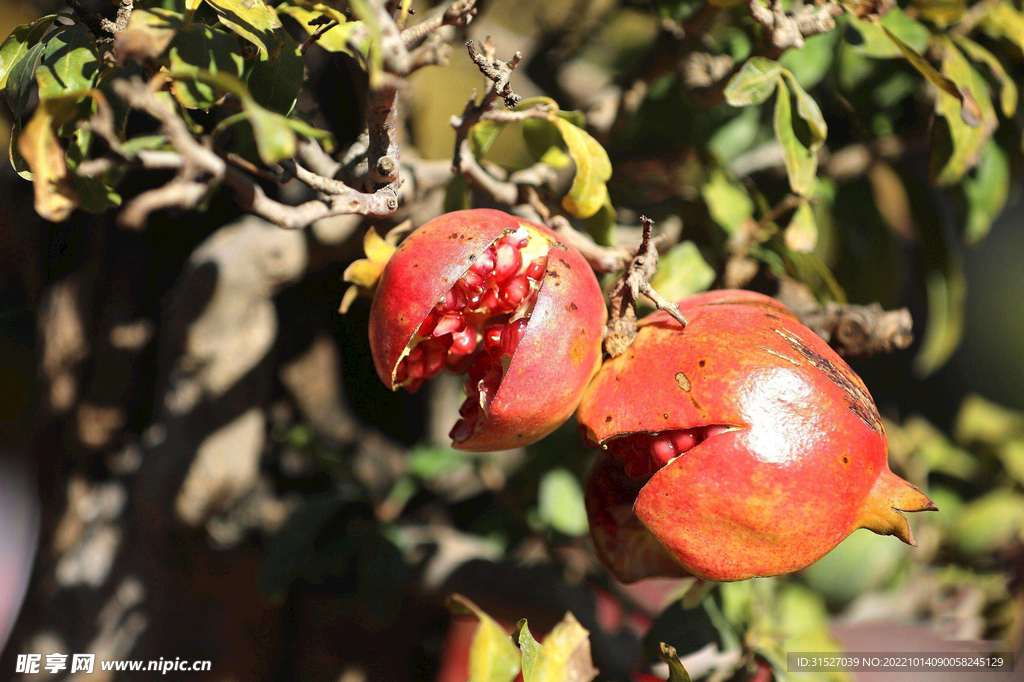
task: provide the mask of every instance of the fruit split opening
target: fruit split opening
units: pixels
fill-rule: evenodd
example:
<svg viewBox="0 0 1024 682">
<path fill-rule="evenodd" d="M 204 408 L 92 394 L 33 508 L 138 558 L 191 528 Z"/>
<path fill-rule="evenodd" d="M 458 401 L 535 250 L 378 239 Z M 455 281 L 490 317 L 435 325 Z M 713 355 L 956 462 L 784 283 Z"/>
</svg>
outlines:
<svg viewBox="0 0 1024 682">
<path fill-rule="evenodd" d="M 456 444 L 467 441 L 484 421 L 515 351 L 526 332 L 530 317 L 546 273 L 550 239 L 540 231 L 521 224 L 516 230 L 508 230 L 474 258 L 471 266 L 432 308 L 404 349 L 392 373 L 392 384 L 414 392 L 428 379 L 445 370 L 458 374 L 467 373 L 466 398 L 459 411 L 460 417 L 449 435 Z"/>
<path fill-rule="evenodd" d="M 604 444 L 608 452 L 630 478 L 636 480 L 648 478 L 680 456 L 691 450 L 707 439 L 738 428 L 730 425 L 705 425 L 690 428 L 669 430 L 655 433 L 643 432 L 636 432 L 621 434 L 610 439 Z"/>
</svg>

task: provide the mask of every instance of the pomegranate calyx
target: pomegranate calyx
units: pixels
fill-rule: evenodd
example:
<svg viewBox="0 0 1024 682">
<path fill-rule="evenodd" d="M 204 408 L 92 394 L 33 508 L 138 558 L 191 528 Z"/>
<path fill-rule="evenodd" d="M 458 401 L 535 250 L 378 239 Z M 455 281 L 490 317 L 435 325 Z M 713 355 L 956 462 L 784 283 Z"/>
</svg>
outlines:
<svg viewBox="0 0 1024 682">
<path fill-rule="evenodd" d="M 881 535 L 893 535 L 908 545 L 917 546 L 907 519 L 902 512 L 937 511 L 938 509 L 930 499 L 915 486 L 892 473 L 889 469 L 885 467 L 879 476 L 864 502 L 859 518 L 860 526 Z"/>
</svg>

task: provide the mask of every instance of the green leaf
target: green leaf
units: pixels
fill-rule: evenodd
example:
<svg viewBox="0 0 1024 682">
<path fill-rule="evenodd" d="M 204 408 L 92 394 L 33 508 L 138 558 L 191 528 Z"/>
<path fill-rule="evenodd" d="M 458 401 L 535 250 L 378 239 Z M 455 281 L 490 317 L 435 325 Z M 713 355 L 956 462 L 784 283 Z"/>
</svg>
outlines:
<svg viewBox="0 0 1024 682">
<path fill-rule="evenodd" d="M 45 32 L 53 23 L 58 15 L 52 14 L 40 18 L 33 22 L 19 26 L 12 31 L 0 46 L 0 91 L 5 90 L 10 72 L 14 67 L 28 52 L 35 45 L 41 40 Z"/>
<path fill-rule="evenodd" d="M 285 43 L 278 58 L 258 62 L 253 68 L 248 79 L 249 89 L 256 101 L 262 106 L 285 115 L 291 113 L 301 89 L 304 73 L 303 57 L 295 40 L 286 34 Z"/>
<path fill-rule="evenodd" d="M 561 134 L 556 126 L 550 121 L 546 119 L 525 119 L 521 124 L 523 138 L 527 148 L 533 158 L 538 161 L 545 163 L 553 168 L 560 169 L 568 167 L 571 160 L 565 149 L 565 145 Z"/>
<path fill-rule="evenodd" d="M 668 665 L 669 669 L 669 676 L 667 682 L 691 682 L 690 676 L 680 661 L 675 648 L 664 643 L 659 644 L 658 658 Z"/>
<path fill-rule="evenodd" d="M 910 548 L 900 543 L 889 542 L 890 538 L 881 537 L 866 530 L 861 530 L 851 534 L 822 559 L 801 571 L 800 575 L 814 590 L 823 596 L 832 604 L 845 604 L 884 585 L 895 573 L 906 558 Z"/>
<path fill-rule="evenodd" d="M 799 138 L 793 126 L 792 109 L 788 89 L 782 76 L 777 77 L 778 91 L 776 99 L 774 118 L 774 128 L 776 136 L 783 149 L 784 161 L 792 190 L 797 194 L 803 196 L 809 192 L 814 182 L 817 166 L 817 157 L 813 148 L 807 148 Z"/>
<path fill-rule="evenodd" d="M 799 205 L 793 215 L 784 233 L 784 239 L 787 247 L 794 251 L 802 253 L 811 253 L 816 249 L 818 235 L 816 222 L 813 210 L 808 201 L 804 200 Z"/>
<path fill-rule="evenodd" d="M 827 136 L 827 126 L 822 113 L 818 105 L 806 92 L 791 73 L 784 71 L 784 75 L 789 79 L 797 102 L 797 113 L 808 125 L 811 135 L 811 151 L 817 151 L 823 144 Z"/>
<path fill-rule="evenodd" d="M 20 119 L 15 119 L 10 133 L 9 144 L 9 159 L 12 166 L 19 176 L 26 180 L 32 181 L 34 177 L 27 163 L 21 155 L 18 149 L 18 141 L 22 132 L 22 127 Z"/>
<path fill-rule="evenodd" d="M 992 5 L 982 22 L 981 26 L 986 32 L 995 37 L 1003 37 L 1015 43 L 1020 49 L 1024 51 L 1024 14 L 1015 8 L 1011 2 L 1005 1 Z"/>
<path fill-rule="evenodd" d="M 861 43 L 854 45 L 855 51 L 870 58 L 883 59 L 900 58 L 904 52 L 886 33 L 883 27 L 914 52 L 920 53 L 926 50 L 932 33 L 927 26 L 906 14 L 900 7 L 894 6 L 887 14 L 878 21 L 865 20 L 849 15 L 848 20 L 851 27 L 855 29 L 862 39 Z"/>
<path fill-rule="evenodd" d="M 928 305 L 928 314 L 920 348 L 914 362 L 914 368 L 919 375 L 926 376 L 931 374 L 946 362 L 958 346 L 962 336 L 966 285 L 962 267 L 956 254 L 950 247 L 939 225 L 929 221 L 919 221 L 918 226 L 921 236 L 924 284 Z"/>
<path fill-rule="evenodd" d="M 598 212 L 583 221 L 584 226 L 587 232 L 597 244 L 604 246 L 615 246 L 617 242 L 617 212 L 608 199 Z"/>
<path fill-rule="evenodd" d="M 222 74 L 238 77 L 242 75 L 244 66 L 242 56 L 238 53 L 236 41 L 228 34 L 200 23 L 191 23 L 174 37 L 168 52 L 171 70 L 180 75 L 201 73 Z M 172 84 L 171 92 L 182 106 L 191 109 L 204 109 L 212 107 L 227 90 L 193 78 L 183 78 Z"/>
<path fill-rule="evenodd" d="M 954 430 L 956 440 L 963 444 L 981 443 L 991 445 L 997 444 L 1016 435 L 1024 434 L 1024 414 L 1007 408 L 990 401 L 977 394 L 970 394 L 964 399 L 956 419 Z"/>
<path fill-rule="evenodd" d="M 352 50 L 349 41 L 352 34 L 355 29 L 362 26 L 362 22 L 354 21 L 348 21 L 344 13 L 330 6 L 319 3 L 309 3 L 293 0 L 277 6 L 276 10 L 279 15 L 283 14 L 296 20 L 306 33 L 311 34 L 318 29 L 317 23 L 325 17 L 336 21 L 338 25 L 330 29 L 318 38 L 316 44 L 330 52 L 343 52 L 366 59 L 368 55 L 368 45 L 364 45 L 361 51 L 356 52 Z"/>
<path fill-rule="evenodd" d="M 950 51 L 957 51 L 950 42 L 945 52 L 946 56 L 943 65 L 943 73 L 939 73 L 923 56 L 904 42 L 883 24 L 879 25 L 890 39 L 900 50 L 906 58 L 921 74 L 941 91 L 953 97 L 959 104 L 959 116 L 968 127 L 976 127 L 980 125 L 982 120 L 982 111 L 971 90 L 966 88 L 967 83 L 958 83 L 955 79 L 948 77 L 947 66 Z M 947 101 L 940 95 L 937 100 L 937 107 L 946 106 Z M 960 56 L 967 68 L 971 69 L 964 59 Z"/>
<path fill-rule="evenodd" d="M 261 0 L 206 0 L 218 14 L 221 22 L 242 37 L 258 47 L 262 59 L 272 59 L 278 56 L 284 43 L 284 33 L 275 11 Z"/>
<path fill-rule="evenodd" d="M 673 247 L 659 258 L 657 271 L 650 281 L 652 287 L 669 301 L 679 301 L 687 297 L 707 290 L 715 280 L 716 272 L 705 260 L 694 242 L 685 241 Z"/>
<path fill-rule="evenodd" d="M 956 521 L 951 534 L 951 541 L 962 553 L 973 556 L 992 553 L 1011 544 L 1018 536 L 1024 526 L 1024 495 L 1014 490 L 995 490 L 965 505 Z"/>
<path fill-rule="evenodd" d="M 962 54 L 950 40 L 944 38 L 939 41 L 943 49 L 942 71 L 957 87 L 968 95 L 975 94 L 970 100 L 977 109 L 977 120 L 980 125 L 970 125 L 962 118 L 967 106 L 959 107 L 953 99 L 939 94 L 935 104 L 937 113 L 941 121 L 937 119 L 932 131 L 932 144 L 929 162 L 929 172 L 935 184 L 948 185 L 958 182 L 979 160 L 982 149 L 996 126 L 996 116 L 987 85 Z"/>
<path fill-rule="evenodd" d="M 833 64 L 836 51 L 836 44 L 840 31 L 835 30 L 806 38 L 804 47 L 797 49 L 788 49 L 778 60 L 781 66 L 788 70 L 802 87 L 808 89 L 813 88 L 821 82 Z"/>
<path fill-rule="evenodd" d="M 547 472 L 540 481 L 538 493 L 538 507 L 539 517 L 544 525 L 565 535 L 576 537 L 584 536 L 588 531 L 588 523 L 582 488 L 576 477 L 565 468 L 556 468 Z"/>
<path fill-rule="evenodd" d="M 1006 154 L 993 140 L 989 140 L 983 149 L 980 160 L 973 173 L 964 177 L 963 189 L 967 202 L 967 215 L 964 230 L 964 239 L 969 244 L 977 244 L 987 235 L 992 224 L 1006 206 L 1009 192 L 1010 178 L 1009 162 Z"/>
<path fill-rule="evenodd" d="M 612 167 L 606 151 L 589 133 L 565 119 L 556 115 L 549 115 L 549 119 L 557 126 L 576 166 L 576 173 L 572 184 L 562 203 L 566 211 L 579 218 L 587 218 L 598 212 L 608 199 L 608 193 L 606 183 L 611 177 Z"/>
<path fill-rule="evenodd" d="M 489 120 L 481 120 L 470 129 L 468 137 L 469 146 L 475 158 L 478 160 L 482 159 L 487 153 L 505 127 L 505 123 Z"/>
<path fill-rule="evenodd" d="M 964 36 L 953 36 L 956 42 L 970 58 L 977 62 L 981 62 L 987 65 L 993 76 L 1000 86 L 1000 105 L 1004 115 L 1008 118 L 1012 117 L 1016 111 L 1018 99 L 1018 89 L 1012 78 L 1010 78 L 1002 65 L 993 54 L 974 41 Z"/>
<path fill-rule="evenodd" d="M 533 636 L 528 627 L 527 619 L 522 619 L 518 622 L 517 631 L 513 637 L 517 641 L 521 652 L 522 674 L 525 682 L 533 679 L 533 671 L 540 652 L 541 645 Z"/>
<path fill-rule="evenodd" d="M 768 99 L 775 91 L 783 67 L 777 62 L 761 57 L 751 57 L 743 66 L 730 80 L 724 92 L 726 101 L 733 106 L 745 106 L 762 103 Z"/>
<path fill-rule="evenodd" d="M 701 189 L 702 196 L 711 216 L 730 236 L 735 235 L 754 214 L 754 203 L 745 189 L 740 185 L 729 178 L 724 171 L 715 169 L 709 180 Z"/>
<path fill-rule="evenodd" d="M 98 75 L 99 60 L 96 50 L 95 42 L 89 29 L 83 24 L 76 24 L 66 30 L 55 34 L 46 43 L 37 75 L 40 99 L 44 100 L 63 96 L 69 93 L 86 91 L 92 88 Z M 39 78 L 40 73 L 44 74 L 44 78 Z"/>
<path fill-rule="evenodd" d="M 24 113 L 33 89 L 36 85 L 35 74 L 45 49 L 45 43 L 39 42 L 29 49 L 24 57 L 13 66 L 9 73 L 5 95 L 9 105 L 15 117 L 19 117 Z"/>
<path fill-rule="evenodd" d="M 424 480 L 431 480 L 453 472 L 467 465 L 468 459 L 464 453 L 446 447 L 418 446 L 408 453 L 405 463 L 407 472 L 411 475 Z"/>
<path fill-rule="evenodd" d="M 596 676 L 597 672 L 592 663 L 589 637 L 589 632 L 583 628 L 571 613 L 566 613 L 562 620 L 553 628 L 539 648 L 526 626 L 525 621 L 521 621 L 518 636 L 521 648 L 526 643 L 523 655 L 524 662 L 523 671 L 524 682 L 588 682 Z M 531 659 L 529 669 L 525 663 L 527 656 Z"/>
<path fill-rule="evenodd" d="M 79 208 L 91 213 L 102 213 L 121 205 L 123 198 L 113 189 L 123 177 L 126 171 L 125 167 L 117 167 L 99 176 L 80 176 L 75 172 L 82 161 L 89 158 L 89 150 L 93 134 L 84 128 L 80 128 L 75 131 L 66 154 L 66 162 L 78 195 Z"/>
<path fill-rule="evenodd" d="M 448 607 L 453 613 L 464 615 L 474 615 L 479 621 L 479 626 L 475 634 L 470 648 L 469 661 L 469 682 L 511 682 L 520 673 L 520 652 L 502 627 L 472 602 L 461 595 L 455 594 L 448 598 Z"/>
</svg>

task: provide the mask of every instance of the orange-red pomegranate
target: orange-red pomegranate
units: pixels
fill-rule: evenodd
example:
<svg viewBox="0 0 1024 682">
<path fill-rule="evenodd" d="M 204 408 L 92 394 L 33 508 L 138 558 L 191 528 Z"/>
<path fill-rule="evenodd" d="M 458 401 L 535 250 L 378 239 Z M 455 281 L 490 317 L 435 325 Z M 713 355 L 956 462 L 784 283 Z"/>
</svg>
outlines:
<svg viewBox="0 0 1024 682">
<path fill-rule="evenodd" d="M 427 379 L 444 370 L 467 374 L 466 397 L 451 435 L 455 448 L 478 451 L 504 449 L 532 444 L 565 422 L 577 407 L 587 384 L 600 364 L 600 341 L 607 310 L 593 271 L 579 253 L 546 228 L 495 210 L 468 210 L 446 214 L 426 223 L 406 238 L 385 266 L 372 305 L 368 331 L 376 372 L 388 387 L 415 390 Z"/>
<path fill-rule="evenodd" d="M 694 575 L 719 582 L 794 572 L 818 560 L 855 529 L 866 528 L 914 543 L 903 511 L 934 510 L 930 499 L 888 469 L 886 434 L 873 401 L 862 381 L 833 350 L 780 303 L 750 291 L 719 291 L 688 298 L 678 306 L 691 323 L 685 329 L 662 311 L 641 320 L 635 341 L 624 354 L 605 363 L 588 388 L 577 415 L 584 439 L 606 451 L 588 477 L 586 495 L 592 535 L 599 557 L 620 580 L 630 582 L 652 576 Z"/>
</svg>

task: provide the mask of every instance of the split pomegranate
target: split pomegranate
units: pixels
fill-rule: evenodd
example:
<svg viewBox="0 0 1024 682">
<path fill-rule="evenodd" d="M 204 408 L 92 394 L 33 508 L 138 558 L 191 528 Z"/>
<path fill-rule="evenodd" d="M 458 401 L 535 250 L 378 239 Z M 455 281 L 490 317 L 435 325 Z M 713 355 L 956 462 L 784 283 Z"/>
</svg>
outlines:
<svg viewBox="0 0 1024 682">
<path fill-rule="evenodd" d="M 588 388 L 577 415 L 585 441 L 606 451 L 588 478 L 586 495 L 592 535 L 599 557 L 621 581 L 630 582 L 648 577 L 692 574 L 709 580 L 727 581 L 794 572 L 818 560 L 855 529 L 864 528 L 914 544 L 910 528 L 902 512 L 935 509 L 927 497 L 888 469 L 886 434 L 873 401 L 862 381 L 832 349 L 777 301 L 750 291 L 718 291 L 689 298 L 678 305 L 690 323 L 685 329 L 662 311 L 641 320 L 635 341 L 624 354 L 605 363 Z"/>
<path fill-rule="evenodd" d="M 403 241 L 383 271 L 372 306 L 368 333 L 379 378 L 392 389 L 417 390 L 423 382 L 444 370 L 467 374 L 466 397 L 451 435 L 454 447 L 466 450 L 494 450 L 529 445 L 554 430 L 573 413 L 600 362 L 600 341 L 606 314 L 602 293 L 591 268 L 575 249 L 563 243 L 548 229 L 495 210 L 469 210 L 446 214 L 420 227 Z"/>
</svg>

